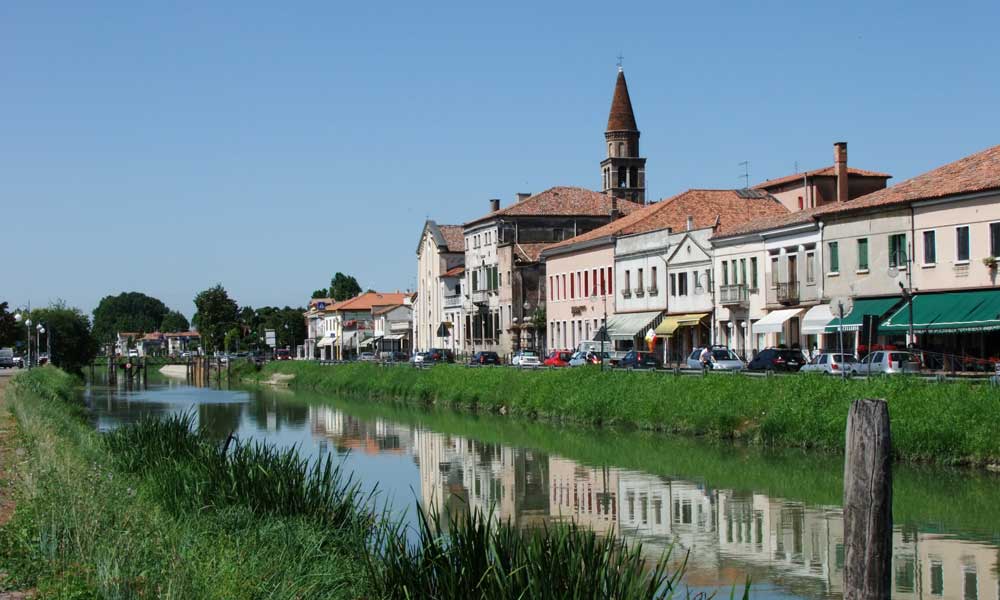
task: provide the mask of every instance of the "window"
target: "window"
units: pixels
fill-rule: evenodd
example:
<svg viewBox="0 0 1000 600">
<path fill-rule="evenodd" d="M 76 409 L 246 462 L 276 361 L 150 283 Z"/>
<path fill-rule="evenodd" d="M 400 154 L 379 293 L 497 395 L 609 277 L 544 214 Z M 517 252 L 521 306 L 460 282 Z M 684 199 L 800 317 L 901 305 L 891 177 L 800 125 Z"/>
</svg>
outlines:
<svg viewBox="0 0 1000 600">
<path fill-rule="evenodd" d="M 992 223 L 989 225 L 990 237 L 990 256 L 995 257 L 1000 257 L 1000 223 Z"/>
<path fill-rule="evenodd" d="M 861 238 L 857 240 L 857 252 L 858 256 L 857 261 L 857 269 L 861 271 L 866 271 L 869 269 L 868 250 L 868 242 L 867 238 Z"/>
<path fill-rule="evenodd" d="M 757 289 L 758 285 L 757 257 L 751 257 L 750 261 L 751 267 L 751 280 L 750 284 L 752 289 Z"/>
<path fill-rule="evenodd" d="M 968 262 L 970 253 L 969 242 L 969 226 L 961 226 L 956 228 L 956 260 L 960 262 Z"/>
<path fill-rule="evenodd" d="M 570 299 L 574 299 L 575 297 L 575 289 L 576 291 L 575 279 L 574 274 L 570 274 Z"/>
<path fill-rule="evenodd" d="M 479 275 L 478 271 L 472 271 L 471 277 L 472 281 L 472 291 L 479 291 L 478 279 L 478 275 Z"/>
<path fill-rule="evenodd" d="M 548 278 L 549 290 L 550 294 L 549 295 L 549 299 L 551 300 L 555 300 L 555 288 L 553 284 L 553 276 L 549 276 Z"/>
<path fill-rule="evenodd" d="M 779 257 L 776 255 L 772 255 L 770 260 L 771 264 L 771 288 L 776 290 L 779 277 Z"/>
<path fill-rule="evenodd" d="M 906 252 L 906 234 L 894 234 L 889 236 L 889 267 L 906 268 L 907 263 Z"/>
<path fill-rule="evenodd" d="M 624 281 L 624 291 L 627 292 L 631 289 L 630 275 L 630 271 L 629 270 L 625 270 Z"/>
<path fill-rule="evenodd" d="M 658 286 L 657 281 L 657 267 L 653 266 L 651 268 L 650 289 L 656 290 Z"/>
<path fill-rule="evenodd" d="M 678 295 L 685 296 L 688 292 L 688 277 L 686 272 L 678 273 Z"/>
<path fill-rule="evenodd" d="M 612 267 L 607 267 L 607 271 L 608 291 L 609 294 L 613 294 L 613 274 Z M 602 286 L 603 289 L 603 283 Z"/>
<path fill-rule="evenodd" d="M 567 297 L 566 275 L 562 273 L 561 278 L 561 298 L 566 299 Z"/>
<path fill-rule="evenodd" d="M 804 206 L 804 201 L 802 196 L 798 196 L 798 208 L 799 210 L 803 210 Z"/>
<path fill-rule="evenodd" d="M 813 283 L 815 280 L 815 252 L 806 252 L 806 283 Z"/>
<path fill-rule="evenodd" d="M 589 277 L 589 271 L 584 271 L 583 276 L 584 281 L 583 296 L 586 297 L 590 296 Z"/>
<path fill-rule="evenodd" d="M 603 296 L 606 292 L 605 274 L 603 268 L 601 272 L 600 285 L 600 292 Z"/>
<path fill-rule="evenodd" d="M 731 263 L 731 277 L 733 285 L 739 284 L 737 266 L 737 260 L 733 260 Z"/>
<path fill-rule="evenodd" d="M 722 285 L 726 286 L 729 285 L 728 265 L 728 261 L 722 261 L 721 265 Z"/>
<path fill-rule="evenodd" d="M 932 230 L 923 232 L 923 263 L 926 265 L 932 265 L 936 263 L 936 232 Z M 992 224 L 991 226 L 991 233 L 992 231 Z"/>
<path fill-rule="evenodd" d="M 644 286 L 643 269 L 639 268 L 637 272 L 637 289 L 641 292 Z"/>
<path fill-rule="evenodd" d="M 745 258 L 740 258 L 740 277 L 744 287 L 747 283 L 747 263 Z"/>
<path fill-rule="evenodd" d="M 592 272 L 592 291 L 591 295 L 595 297 L 598 293 L 598 280 L 597 271 L 595 268 Z"/>
<path fill-rule="evenodd" d="M 670 296 L 677 296 L 676 274 L 671 273 L 669 276 L 670 284 L 669 283 L 670 291 Z"/>
<path fill-rule="evenodd" d="M 834 273 L 839 273 L 839 253 L 838 242 L 828 242 L 829 264 L 829 272 Z"/>
</svg>

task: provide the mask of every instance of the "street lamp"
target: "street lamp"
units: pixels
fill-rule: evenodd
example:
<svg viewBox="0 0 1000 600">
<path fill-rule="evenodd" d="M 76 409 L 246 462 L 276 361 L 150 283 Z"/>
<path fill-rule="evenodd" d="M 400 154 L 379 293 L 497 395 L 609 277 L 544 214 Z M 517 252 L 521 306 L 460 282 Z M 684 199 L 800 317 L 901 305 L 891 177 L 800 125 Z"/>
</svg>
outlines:
<svg viewBox="0 0 1000 600">
<path fill-rule="evenodd" d="M 26 348 L 27 356 L 26 364 L 29 371 L 31 367 L 31 321 L 26 312 L 23 315 L 21 311 L 18 311 L 14 316 L 15 322 L 19 324 L 23 322 L 26 326 L 27 344 Z"/>
<path fill-rule="evenodd" d="M 46 334 L 46 329 L 42 323 L 38 323 L 36 326 L 37 334 L 36 338 L 37 354 L 40 355 L 40 351 L 41 349 L 40 345 L 41 335 Z M 47 350 L 46 354 L 48 355 L 48 338 L 47 343 L 46 351 Z M 51 360 L 50 358 L 47 358 L 47 362 Z"/>
<path fill-rule="evenodd" d="M 522 329 L 518 333 L 518 339 L 520 340 L 521 335 L 521 331 L 523 331 L 523 328 L 528 326 L 528 325 L 531 320 L 528 315 L 529 315 L 531 308 L 531 303 L 525 300 L 522 306 L 523 310 L 522 325 Z M 522 286 L 522 294 L 524 294 Z"/>
</svg>

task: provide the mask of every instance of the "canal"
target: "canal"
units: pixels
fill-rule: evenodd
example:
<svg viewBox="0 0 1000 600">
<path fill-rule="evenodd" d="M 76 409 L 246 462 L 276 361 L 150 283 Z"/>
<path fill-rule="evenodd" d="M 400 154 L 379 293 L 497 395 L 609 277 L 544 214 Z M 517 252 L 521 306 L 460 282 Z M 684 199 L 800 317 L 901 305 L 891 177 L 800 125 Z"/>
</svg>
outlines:
<svg viewBox="0 0 1000 600">
<path fill-rule="evenodd" d="M 673 544 L 676 559 L 689 554 L 686 582 L 694 590 L 722 589 L 721 597 L 751 576 L 754 598 L 841 598 L 843 574 L 842 460 L 837 456 L 791 451 L 770 451 L 641 432 L 565 428 L 496 417 L 383 405 L 294 391 L 193 388 L 180 381 L 152 378 L 147 390 L 134 390 L 91 383 L 85 393 L 95 427 L 104 431 L 147 415 L 194 414 L 199 424 L 221 440 L 233 431 L 242 439 L 257 439 L 297 449 L 310 458 L 332 455 L 368 488 L 374 488 L 401 518 L 413 519 L 416 504 L 455 512 L 477 507 L 524 528 L 571 518 L 600 532 L 613 532 L 640 542 L 653 558 Z M 893 598 L 1000 599 L 1000 476 L 980 471 L 900 465 L 895 468 Z"/>
</svg>

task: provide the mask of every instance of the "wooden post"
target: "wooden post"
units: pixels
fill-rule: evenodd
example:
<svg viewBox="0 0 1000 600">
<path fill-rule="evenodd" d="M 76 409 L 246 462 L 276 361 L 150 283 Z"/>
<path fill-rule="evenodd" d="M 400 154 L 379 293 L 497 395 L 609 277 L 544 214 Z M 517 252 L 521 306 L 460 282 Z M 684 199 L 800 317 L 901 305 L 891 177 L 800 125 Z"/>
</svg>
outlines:
<svg viewBox="0 0 1000 600">
<path fill-rule="evenodd" d="M 891 439 L 888 406 L 885 400 L 864 399 L 853 401 L 847 421 L 844 481 L 844 537 L 845 543 L 844 600 L 890 600 L 892 544 L 892 496 Z"/>
</svg>

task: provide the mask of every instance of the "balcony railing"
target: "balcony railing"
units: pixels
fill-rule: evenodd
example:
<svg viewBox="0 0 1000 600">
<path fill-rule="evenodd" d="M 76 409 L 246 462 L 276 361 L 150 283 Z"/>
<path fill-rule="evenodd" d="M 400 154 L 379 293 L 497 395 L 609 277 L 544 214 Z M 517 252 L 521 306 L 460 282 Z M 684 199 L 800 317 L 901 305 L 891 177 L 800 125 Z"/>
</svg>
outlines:
<svg viewBox="0 0 1000 600">
<path fill-rule="evenodd" d="M 799 283 L 797 282 L 778 282 L 776 285 L 776 296 L 779 303 L 785 305 L 795 305 L 800 303 L 800 292 Z"/>
<path fill-rule="evenodd" d="M 444 297 L 443 301 L 443 305 L 445 309 L 453 308 L 457 308 L 462 306 L 463 298 L 461 294 L 457 294 L 455 295 L 448 295 Z"/>
<path fill-rule="evenodd" d="M 740 284 L 734 285 L 724 285 L 719 287 L 720 295 L 720 304 L 724 306 L 729 305 L 746 305 L 748 301 L 748 293 L 746 285 Z"/>
</svg>

